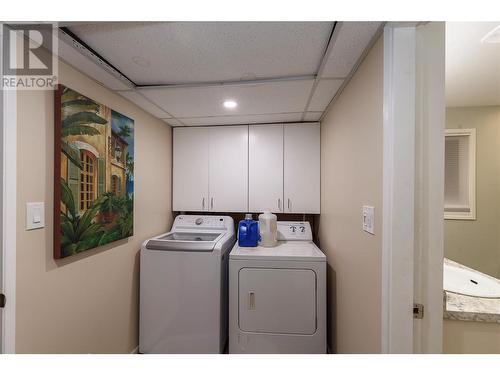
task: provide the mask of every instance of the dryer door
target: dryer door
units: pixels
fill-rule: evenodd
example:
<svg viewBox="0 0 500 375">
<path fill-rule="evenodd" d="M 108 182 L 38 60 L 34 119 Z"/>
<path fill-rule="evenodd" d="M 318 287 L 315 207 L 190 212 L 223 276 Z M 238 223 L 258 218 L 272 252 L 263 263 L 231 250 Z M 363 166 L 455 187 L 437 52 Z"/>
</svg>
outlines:
<svg viewBox="0 0 500 375">
<path fill-rule="evenodd" d="M 241 330 L 249 332 L 288 334 L 313 334 L 316 330 L 316 275 L 312 270 L 304 269 L 276 269 L 254 268 L 242 268 L 239 273 L 239 326 Z"/>
</svg>

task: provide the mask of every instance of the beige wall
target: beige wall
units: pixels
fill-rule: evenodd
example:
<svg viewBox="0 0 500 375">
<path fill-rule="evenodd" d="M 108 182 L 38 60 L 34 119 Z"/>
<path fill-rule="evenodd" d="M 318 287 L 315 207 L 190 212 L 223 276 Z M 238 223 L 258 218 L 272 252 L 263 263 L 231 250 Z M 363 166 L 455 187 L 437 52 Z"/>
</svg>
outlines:
<svg viewBox="0 0 500 375">
<path fill-rule="evenodd" d="M 446 108 L 446 128 L 476 128 L 476 190 L 477 220 L 445 220 L 445 257 L 453 260 L 498 278 L 500 273 L 500 139 L 500 106 L 493 106 L 489 107 L 472 107 Z"/>
<path fill-rule="evenodd" d="M 329 344 L 332 351 L 340 353 L 376 353 L 381 351 L 381 287 L 382 189 L 383 93 L 383 40 L 379 39 L 327 115 L 321 124 L 321 212 L 319 230 L 320 246 L 327 256 L 328 266 L 329 322 Z M 375 206 L 375 235 L 362 232 L 362 205 Z"/>
<path fill-rule="evenodd" d="M 448 354 L 500 354 L 500 324 L 496 323 L 489 323 L 465 321 L 448 320 L 444 320 L 443 329 L 443 353 Z"/>
<path fill-rule="evenodd" d="M 17 261 L 16 351 L 22 353 L 130 353 L 138 344 L 138 280 L 139 260 L 138 253 L 142 241 L 169 228 L 172 219 L 171 204 L 171 128 L 163 122 L 146 113 L 125 99 L 113 93 L 64 63 L 59 64 L 59 78 L 61 83 L 124 114 L 135 120 L 135 216 L 133 237 L 57 261 L 52 257 L 53 183 L 53 93 L 46 91 L 19 91 L 18 96 L 18 185 Z M 25 203 L 32 201 L 44 201 L 46 209 L 46 227 L 38 230 L 25 231 Z"/>
</svg>

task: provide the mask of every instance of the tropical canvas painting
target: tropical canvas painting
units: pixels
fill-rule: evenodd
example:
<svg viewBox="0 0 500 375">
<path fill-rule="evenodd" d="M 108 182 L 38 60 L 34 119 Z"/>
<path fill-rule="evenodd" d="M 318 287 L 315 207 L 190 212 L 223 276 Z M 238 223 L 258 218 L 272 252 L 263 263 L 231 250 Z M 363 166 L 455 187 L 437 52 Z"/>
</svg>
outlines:
<svg viewBox="0 0 500 375">
<path fill-rule="evenodd" d="M 55 173 L 54 242 L 54 258 L 61 258 L 69 256 L 128 237 L 133 235 L 134 167 L 134 121 L 127 117 L 63 85 L 59 85 L 55 93 L 55 171 L 60 171 L 60 175 Z"/>
</svg>

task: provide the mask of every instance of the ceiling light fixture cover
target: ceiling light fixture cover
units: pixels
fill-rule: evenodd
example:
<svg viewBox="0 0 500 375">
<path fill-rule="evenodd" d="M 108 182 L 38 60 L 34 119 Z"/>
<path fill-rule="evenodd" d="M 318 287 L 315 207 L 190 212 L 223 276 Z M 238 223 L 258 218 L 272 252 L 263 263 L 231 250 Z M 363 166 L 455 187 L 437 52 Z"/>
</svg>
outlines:
<svg viewBox="0 0 500 375">
<path fill-rule="evenodd" d="M 230 109 L 236 108 L 237 106 L 237 102 L 233 100 L 225 100 L 223 104 L 225 108 Z"/>
<path fill-rule="evenodd" d="M 489 32 L 481 39 L 481 43 L 500 43 L 500 25 L 499 25 Z"/>
</svg>

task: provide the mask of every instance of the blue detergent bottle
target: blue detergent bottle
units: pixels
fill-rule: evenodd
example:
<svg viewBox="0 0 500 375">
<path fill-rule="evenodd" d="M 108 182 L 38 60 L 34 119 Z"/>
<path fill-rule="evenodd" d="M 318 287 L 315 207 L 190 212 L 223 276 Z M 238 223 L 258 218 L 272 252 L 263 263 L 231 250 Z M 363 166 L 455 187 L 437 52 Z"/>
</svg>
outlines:
<svg viewBox="0 0 500 375">
<path fill-rule="evenodd" d="M 252 214 L 245 214 L 245 220 L 240 220 L 238 227 L 238 245 L 241 247 L 254 247 L 258 246 L 259 236 L 259 232 L 258 223 L 252 219 Z"/>
</svg>

